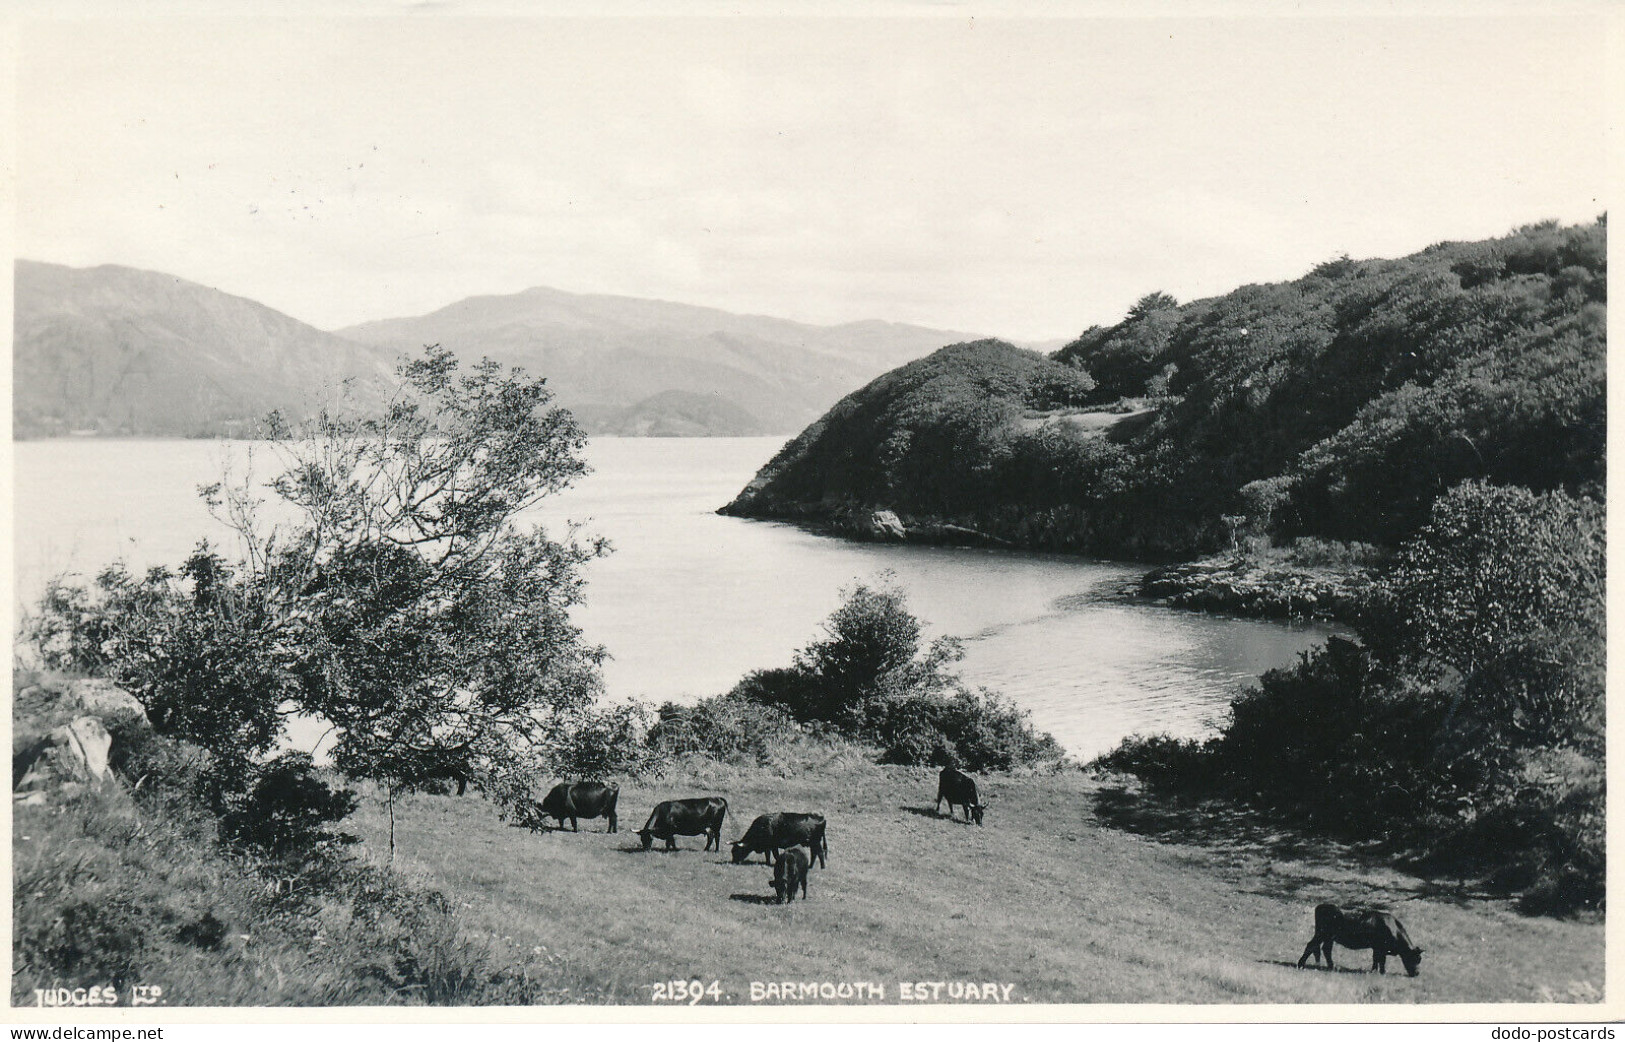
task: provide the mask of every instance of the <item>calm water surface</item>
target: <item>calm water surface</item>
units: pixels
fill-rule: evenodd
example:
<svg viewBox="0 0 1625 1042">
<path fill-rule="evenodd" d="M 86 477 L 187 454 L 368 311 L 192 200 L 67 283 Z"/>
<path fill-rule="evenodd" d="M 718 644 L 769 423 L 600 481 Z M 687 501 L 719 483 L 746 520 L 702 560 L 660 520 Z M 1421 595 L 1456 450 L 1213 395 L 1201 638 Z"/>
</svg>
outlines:
<svg viewBox="0 0 1625 1042">
<path fill-rule="evenodd" d="M 726 691 L 748 670 L 789 664 L 794 651 L 819 635 L 819 622 L 838 605 L 842 587 L 890 570 L 931 632 L 964 639 L 963 677 L 1012 697 L 1077 756 L 1094 756 L 1127 734 L 1164 731 L 1192 737 L 1208 732 L 1240 684 L 1320 643 L 1334 629 L 1220 618 L 1106 601 L 1112 588 L 1141 570 L 1138 566 L 1004 551 L 846 543 L 778 523 L 745 521 L 715 514 L 782 444 L 782 439 L 595 439 L 588 451 L 595 473 L 534 514 L 557 535 L 572 520 L 611 540 L 615 552 L 588 566 L 587 602 L 576 615 L 589 638 L 609 648 L 605 682 L 612 697 L 686 701 Z M 207 516 L 195 486 L 218 479 L 223 462 L 244 466 L 244 443 L 64 440 L 15 444 L 15 572 L 19 602 L 32 601 L 53 573 L 91 573 L 120 555 L 134 567 L 178 563 L 202 536 L 230 545 L 230 534 Z M 270 479 L 272 458 L 261 447 L 252 473 Z"/>
</svg>

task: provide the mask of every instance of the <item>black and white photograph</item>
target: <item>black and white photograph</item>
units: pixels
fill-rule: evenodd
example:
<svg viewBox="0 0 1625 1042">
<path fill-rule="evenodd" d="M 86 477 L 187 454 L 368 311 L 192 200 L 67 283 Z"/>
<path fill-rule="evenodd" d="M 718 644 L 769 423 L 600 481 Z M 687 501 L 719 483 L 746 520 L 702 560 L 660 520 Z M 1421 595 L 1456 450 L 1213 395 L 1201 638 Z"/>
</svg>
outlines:
<svg viewBox="0 0 1625 1042">
<path fill-rule="evenodd" d="M 451 1007 L 538 1022 L 586 1010 L 618 1020 L 1241 1020 L 1594 1022 L 1620 1016 L 1606 973 L 1606 528 L 1607 216 L 1621 14 L 1600 4 L 1370 5 L 842 4 L 312 4 L 20 3 L 5 8 L 3 158 L 12 252 L 6 632 L 11 648 L 10 1011 L 14 1023 L 150 1023 L 185 1010 L 348 1012 L 410 1022 L 413 1007 Z"/>
</svg>

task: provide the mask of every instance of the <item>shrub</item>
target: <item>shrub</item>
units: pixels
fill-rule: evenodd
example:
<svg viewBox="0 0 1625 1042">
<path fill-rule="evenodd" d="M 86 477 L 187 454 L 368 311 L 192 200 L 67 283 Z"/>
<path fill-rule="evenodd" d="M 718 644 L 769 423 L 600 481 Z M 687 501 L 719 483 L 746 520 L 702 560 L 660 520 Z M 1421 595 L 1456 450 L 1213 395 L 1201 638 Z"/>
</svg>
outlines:
<svg viewBox="0 0 1625 1042">
<path fill-rule="evenodd" d="M 1115 748 L 1091 761 L 1086 767 L 1095 772 L 1129 774 L 1139 778 L 1152 787 L 1168 791 L 1207 791 L 1217 779 L 1210 744 L 1158 734 L 1148 736 L 1136 735 L 1126 738 Z"/>
<path fill-rule="evenodd" d="M 909 765 L 954 766 L 973 771 L 1008 770 L 1062 757 L 1064 752 L 1051 735 L 1035 733 L 1026 712 L 992 693 L 960 689 L 947 696 L 914 694 L 878 697 L 865 705 L 859 732 L 883 746 L 882 763 Z"/>
<path fill-rule="evenodd" d="M 1371 634 L 1380 653 L 1425 655 L 1468 675 L 1498 657 L 1509 643 L 1527 640 L 1537 634 L 1578 626 L 1590 631 L 1574 633 L 1574 639 L 1594 644 L 1602 643 L 1605 560 L 1604 510 L 1599 502 L 1574 498 L 1560 491 L 1544 493 L 1471 481 L 1458 485 L 1438 501 L 1427 524 L 1404 547 L 1383 584 L 1381 631 Z"/>
<path fill-rule="evenodd" d="M 904 594 L 884 576 L 878 585 L 857 584 L 845 591 L 842 605 L 824 622 L 825 637 L 797 653 L 793 667 L 750 673 L 726 699 L 707 705 L 692 725 L 672 725 L 670 741 L 687 741 L 735 755 L 748 747 L 759 758 L 781 722 L 741 712 L 738 703 L 766 706 L 804 724 L 829 726 L 848 739 L 880 746 L 882 763 L 954 765 L 973 770 L 1002 770 L 1060 758 L 1064 753 L 1051 735 L 1035 733 L 1027 713 L 991 692 L 966 690 L 951 667 L 964 655 L 957 641 L 942 637 L 922 649 L 922 622 L 908 611 Z"/>
<path fill-rule="evenodd" d="M 548 754 L 548 761 L 554 773 L 573 778 L 601 778 L 613 775 L 636 774 L 648 768 L 651 763 L 647 738 L 651 725 L 649 709 L 637 702 L 604 708 L 592 708 L 576 714 Z"/>
<path fill-rule="evenodd" d="M 331 831 L 331 826 L 348 815 L 358 803 L 354 793 L 346 789 L 335 790 L 316 775 L 309 753 L 291 752 L 278 757 L 258 770 L 247 794 L 233 800 L 220 820 L 220 835 L 226 843 L 251 850 L 259 856 L 275 860 L 311 861 L 332 857 L 342 845 L 355 841 L 355 837 Z"/>
<path fill-rule="evenodd" d="M 743 691 L 761 674 L 752 674 L 728 695 L 702 701 L 689 708 L 667 703 L 660 708 L 660 721 L 650 730 L 648 741 L 651 747 L 666 756 L 703 755 L 721 762 L 745 765 L 764 765 L 769 762 L 775 745 L 788 739 L 798 732 L 795 721 L 783 710 L 752 697 Z"/>
<path fill-rule="evenodd" d="M 1097 762 L 1169 787 L 1200 786 L 1358 838 L 1378 838 L 1425 855 L 1424 864 L 1486 873 L 1494 884 L 1521 892 L 1524 909 L 1551 913 L 1601 907 L 1605 898 L 1603 754 L 1605 679 L 1602 507 L 1555 492 L 1543 494 L 1468 481 L 1437 500 L 1430 521 L 1377 580 L 1372 609 L 1360 625 L 1363 644 L 1337 637 L 1290 669 L 1267 672 L 1256 689 L 1236 697 L 1221 735 L 1200 746 L 1166 739 L 1133 739 Z"/>
<path fill-rule="evenodd" d="M 1373 544 L 1355 541 L 1346 542 L 1303 535 L 1284 548 L 1283 554 L 1290 563 L 1305 568 L 1329 568 L 1343 570 L 1376 568 L 1387 564 L 1392 558 L 1391 551 Z"/>
</svg>

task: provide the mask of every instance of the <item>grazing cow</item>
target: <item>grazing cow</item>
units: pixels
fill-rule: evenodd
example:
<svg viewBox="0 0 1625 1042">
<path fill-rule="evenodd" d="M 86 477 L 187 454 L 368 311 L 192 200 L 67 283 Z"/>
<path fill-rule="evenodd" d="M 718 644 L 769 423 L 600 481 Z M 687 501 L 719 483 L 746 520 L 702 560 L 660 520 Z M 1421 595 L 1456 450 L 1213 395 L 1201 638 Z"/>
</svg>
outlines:
<svg viewBox="0 0 1625 1042">
<path fill-rule="evenodd" d="M 936 811 L 939 815 L 942 802 L 947 800 L 952 818 L 955 805 L 964 806 L 966 823 L 973 820 L 980 826 L 982 822 L 984 806 L 979 802 L 976 783 L 971 777 L 952 767 L 944 767 L 940 773 L 936 807 Z"/>
<path fill-rule="evenodd" d="M 578 818 L 606 817 L 608 821 L 608 833 L 617 832 L 616 802 L 618 797 L 618 787 L 594 782 L 579 782 L 557 784 L 536 808 L 538 812 L 536 819 L 538 826 L 543 824 L 546 816 L 557 818 L 560 830 L 567 818 L 573 830 L 579 832 Z"/>
<path fill-rule="evenodd" d="M 667 850 L 677 850 L 676 836 L 706 835 L 707 839 L 704 849 L 708 851 L 714 848 L 720 852 L 720 833 L 727 811 L 727 801 L 719 796 L 662 802 L 656 805 L 644 827 L 636 832 L 641 838 L 644 850 L 650 850 L 654 838 L 664 839 Z"/>
<path fill-rule="evenodd" d="M 781 904 L 794 900 L 795 889 L 799 886 L 803 899 L 807 898 L 807 879 L 809 872 L 809 860 L 799 847 L 792 847 L 783 851 L 775 861 L 772 886 Z"/>
<path fill-rule="evenodd" d="M 1385 974 L 1387 956 L 1391 954 L 1399 956 L 1409 976 L 1417 976 L 1423 950 L 1413 946 L 1402 924 L 1390 912 L 1375 910 L 1344 910 L 1332 904 L 1319 904 L 1315 910 L 1315 932 L 1297 965 L 1303 968 L 1312 953 L 1318 967 L 1323 952 L 1328 969 L 1333 967 L 1332 950 L 1334 941 L 1350 949 L 1371 949 L 1373 954 L 1372 969 Z"/>
<path fill-rule="evenodd" d="M 827 867 L 827 844 L 825 820 L 821 814 L 780 812 L 761 815 L 754 820 L 743 837 L 731 843 L 733 864 L 742 864 L 754 853 L 762 853 L 768 863 L 772 863 L 780 850 L 807 845 L 810 859 L 816 859 L 821 867 Z"/>
</svg>

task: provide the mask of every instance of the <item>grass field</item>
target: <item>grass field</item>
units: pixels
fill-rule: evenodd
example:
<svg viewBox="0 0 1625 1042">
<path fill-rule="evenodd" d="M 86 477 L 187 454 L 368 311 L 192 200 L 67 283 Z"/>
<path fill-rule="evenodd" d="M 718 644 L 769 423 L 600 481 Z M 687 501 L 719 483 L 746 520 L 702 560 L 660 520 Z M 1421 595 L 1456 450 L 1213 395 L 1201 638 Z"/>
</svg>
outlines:
<svg viewBox="0 0 1625 1042">
<path fill-rule="evenodd" d="M 619 834 L 607 835 L 603 819 L 582 823 L 582 833 L 537 833 L 505 825 L 480 797 L 409 796 L 397 808 L 398 867 L 448 892 L 464 926 L 544 958 L 567 988 L 567 1001 L 650 1003 L 656 981 L 716 981 L 722 1002 L 749 1002 L 752 981 L 876 982 L 895 1003 L 901 982 L 989 982 L 1011 985 L 1010 1002 L 1596 1002 L 1602 999 L 1604 942 L 1602 925 L 1523 917 L 1502 902 L 1480 899 L 1353 859 L 1353 854 L 1254 833 L 1227 821 L 1187 822 L 1180 842 L 1163 842 L 1095 819 L 1100 784 L 1078 774 L 985 780 L 985 828 L 934 816 L 935 773 L 921 769 L 845 766 L 822 777 L 720 771 L 711 777 L 621 785 Z M 683 838 L 677 853 L 643 852 L 635 834 L 655 801 L 697 795 L 725 795 L 731 807 L 723 841 L 738 837 L 756 814 L 774 810 L 823 812 L 829 822 L 830 866 L 812 871 L 808 901 L 773 905 L 767 865 L 732 866 L 727 852 L 702 852 L 702 837 Z M 1389 906 L 1426 951 L 1419 978 L 1407 978 L 1392 958 L 1388 976 L 1366 973 L 1370 953 L 1339 950 L 1337 971 L 1294 968 L 1312 929 L 1312 908 L 1322 900 Z M 351 820 L 374 857 L 384 853 L 386 819 L 376 800 Z"/>
</svg>

